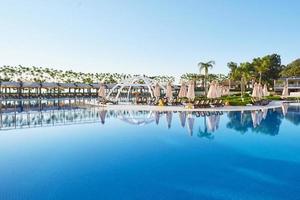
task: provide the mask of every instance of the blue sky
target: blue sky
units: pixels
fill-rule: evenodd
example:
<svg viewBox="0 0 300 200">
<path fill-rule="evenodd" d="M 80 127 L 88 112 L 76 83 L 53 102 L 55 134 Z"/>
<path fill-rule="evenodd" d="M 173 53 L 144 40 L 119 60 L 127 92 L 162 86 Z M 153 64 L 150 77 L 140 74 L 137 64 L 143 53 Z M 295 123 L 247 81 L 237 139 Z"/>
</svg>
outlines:
<svg viewBox="0 0 300 200">
<path fill-rule="evenodd" d="M 196 64 L 200 61 L 216 60 L 216 65 L 212 71 L 214 73 L 227 73 L 226 63 L 230 61 L 240 62 L 250 60 L 255 57 L 273 53 L 281 54 L 284 65 L 300 56 L 300 29 L 299 25 L 300 13 L 300 2 L 296 0 L 285 1 L 275 0 L 253 0 L 249 1 L 239 0 L 200 0 L 196 1 L 136 0 L 129 1 L 125 0 L 116 1 L 112 0 L 103 1 L 81 0 L 53 0 L 49 1 L 43 0 L 38 1 L 26 0 L 0 0 L 0 65 L 17 65 L 51 67 L 59 69 L 69 69 L 86 72 L 114 72 L 176 75 L 177 76 L 186 72 L 198 72 Z"/>
</svg>

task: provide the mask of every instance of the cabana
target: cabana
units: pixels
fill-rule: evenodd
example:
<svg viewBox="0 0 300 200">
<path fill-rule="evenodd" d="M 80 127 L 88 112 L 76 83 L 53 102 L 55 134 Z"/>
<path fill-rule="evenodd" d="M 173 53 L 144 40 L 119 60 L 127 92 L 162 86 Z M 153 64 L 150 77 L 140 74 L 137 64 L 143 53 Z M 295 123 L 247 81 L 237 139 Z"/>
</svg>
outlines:
<svg viewBox="0 0 300 200">
<path fill-rule="evenodd" d="M 41 83 L 33 82 L 21 82 L 21 89 L 20 87 L 22 97 L 34 98 L 38 97 L 41 93 Z"/>
<path fill-rule="evenodd" d="M 21 82 L 9 81 L 0 82 L 0 91 L 1 97 L 7 99 L 30 98 L 41 98 L 39 97 L 48 98 L 71 97 L 96 97 L 98 88 L 99 88 L 99 84 L 69 83 L 42 82 L 25 82 L 19 81 Z M 117 84 L 105 84 L 106 94 Z"/>
<path fill-rule="evenodd" d="M 5 98 L 9 96 L 13 97 L 17 97 L 19 96 L 21 92 L 20 87 L 21 89 L 21 83 L 19 82 L 13 82 L 7 81 L 5 82 L 1 82 L 0 89 L 1 97 L 4 97 Z"/>
</svg>

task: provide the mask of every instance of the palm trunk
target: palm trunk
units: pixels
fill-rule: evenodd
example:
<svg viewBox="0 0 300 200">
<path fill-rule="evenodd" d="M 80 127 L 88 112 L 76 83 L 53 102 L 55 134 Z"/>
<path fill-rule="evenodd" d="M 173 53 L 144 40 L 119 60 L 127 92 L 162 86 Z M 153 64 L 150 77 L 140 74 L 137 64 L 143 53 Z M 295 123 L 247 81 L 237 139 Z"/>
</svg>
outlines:
<svg viewBox="0 0 300 200">
<path fill-rule="evenodd" d="M 241 99 L 243 96 L 244 89 L 243 78 L 241 78 L 241 79 Z"/>
<path fill-rule="evenodd" d="M 260 72 L 258 73 L 260 74 L 259 83 L 261 84 L 262 73 Z"/>
<path fill-rule="evenodd" d="M 207 82 L 208 76 L 208 72 L 206 70 L 205 75 L 205 97 L 207 94 Z"/>
</svg>

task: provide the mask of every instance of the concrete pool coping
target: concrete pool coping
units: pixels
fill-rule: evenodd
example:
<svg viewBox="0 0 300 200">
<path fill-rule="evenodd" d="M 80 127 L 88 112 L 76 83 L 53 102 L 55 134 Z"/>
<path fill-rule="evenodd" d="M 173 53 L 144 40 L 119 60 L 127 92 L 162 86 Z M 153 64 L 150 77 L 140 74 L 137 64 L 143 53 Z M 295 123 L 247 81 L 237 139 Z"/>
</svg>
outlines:
<svg viewBox="0 0 300 200">
<path fill-rule="evenodd" d="M 269 105 L 263 106 L 255 106 L 251 105 L 247 106 L 225 106 L 221 107 L 201 108 L 187 108 L 184 106 L 163 106 L 143 105 L 126 104 L 110 105 L 98 105 L 100 104 L 90 102 L 89 105 L 97 107 L 100 109 L 105 110 L 131 110 L 135 111 L 139 110 L 148 111 L 162 111 L 160 112 L 169 111 L 185 111 L 189 112 L 208 111 L 212 111 L 210 112 L 219 111 L 249 111 L 267 109 L 280 108 L 283 104 L 284 103 L 289 103 L 285 101 L 273 101 L 268 104 Z"/>
</svg>

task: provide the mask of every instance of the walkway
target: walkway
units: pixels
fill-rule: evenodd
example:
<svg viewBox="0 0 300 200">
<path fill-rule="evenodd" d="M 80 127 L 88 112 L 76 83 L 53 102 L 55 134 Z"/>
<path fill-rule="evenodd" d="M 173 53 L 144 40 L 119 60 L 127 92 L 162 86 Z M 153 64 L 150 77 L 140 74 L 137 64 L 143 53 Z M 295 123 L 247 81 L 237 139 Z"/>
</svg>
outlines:
<svg viewBox="0 0 300 200">
<path fill-rule="evenodd" d="M 212 112 L 217 111 L 248 111 L 266 109 L 271 109 L 281 107 L 284 102 L 285 101 L 274 101 L 269 103 L 269 105 L 265 106 L 229 106 L 210 108 L 204 108 L 190 109 L 186 108 L 183 106 L 161 106 L 141 105 L 121 105 L 123 104 L 117 105 L 108 105 L 102 106 L 92 102 L 88 103 L 89 104 L 93 106 L 99 107 L 100 109 L 111 110 L 134 110 L 155 111 L 162 111 L 160 112 L 167 111 L 187 111 L 189 112 L 206 111 Z"/>
</svg>

